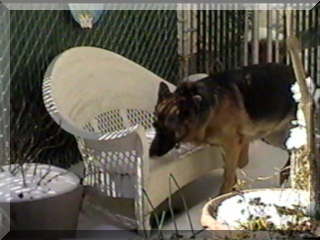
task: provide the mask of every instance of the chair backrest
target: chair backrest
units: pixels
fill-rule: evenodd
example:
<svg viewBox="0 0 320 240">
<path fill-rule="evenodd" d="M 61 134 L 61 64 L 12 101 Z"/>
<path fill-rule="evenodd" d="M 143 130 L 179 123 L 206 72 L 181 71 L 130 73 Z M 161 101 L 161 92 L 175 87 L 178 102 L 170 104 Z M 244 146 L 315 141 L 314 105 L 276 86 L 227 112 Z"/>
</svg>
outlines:
<svg viewBox="0 0 320 240">
<path fill-rule="evenodd" d="M 82 135 L 87 133 L 108 132 L 116 131 L 133 125 L 138 123 L 147 126 L 151 125 L 143 118 L 149 118 L 148 121 L 152 118 L 152 114 L 157 100 L 157 95 L 160 82 L 165 82 L 171 90 L 175 90 L 175 86 L 165 81 L 161 78 L 139 65 L 113 52 L 98 48 L 92 47 L 77 47 L 68 50 L 56 57 L 47 69 L 43 86 L 43 93 L 44 101 L 48 111 L 54 119 L 61 127 L 75 135 Z M 87 137 L 96 137 L 96 135 L 89 135 Z"/>
</svg>

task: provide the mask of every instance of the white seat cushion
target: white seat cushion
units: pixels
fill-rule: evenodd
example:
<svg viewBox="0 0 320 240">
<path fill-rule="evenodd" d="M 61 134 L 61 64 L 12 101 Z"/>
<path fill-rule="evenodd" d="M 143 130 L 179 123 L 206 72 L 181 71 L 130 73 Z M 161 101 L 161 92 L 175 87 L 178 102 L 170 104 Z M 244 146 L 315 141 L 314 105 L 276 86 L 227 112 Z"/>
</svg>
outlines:
<svg viewBox="0 0 320 240">
<path fill-rule="evenodd" d="M 181 144 L 180 149 L 174 149 L 162 157 L 156 158 L 151 158 L 149 163 L 150 170 L 146 188 L 149 196 L 154 206 L 158 206 L 162 202 L 169 196 L 169 177 L 171 173 L 178 182 L 181 187 L 193 181 L 203 175 L 214 169 L 218 169 L 223 167 L 223 162 L 220 149 L 213 147 L 201 147 L 190 144 Z M 155 131 L 152 129 L 147 131 L 146 136 L 150 145 L 155 135 Z M 177 191 L 177 187 L 173 185 L 172 192 Z"/>
</svg>

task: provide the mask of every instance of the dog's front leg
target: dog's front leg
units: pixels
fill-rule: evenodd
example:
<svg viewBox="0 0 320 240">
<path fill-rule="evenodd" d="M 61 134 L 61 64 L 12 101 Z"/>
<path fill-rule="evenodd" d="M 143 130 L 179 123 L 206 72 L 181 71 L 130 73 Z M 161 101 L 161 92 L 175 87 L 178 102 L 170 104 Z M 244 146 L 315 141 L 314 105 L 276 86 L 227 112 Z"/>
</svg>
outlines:
<svg viewBox="0 0 320 240">
<path fill-rule="evenodd" d="M 249 141 L 248 141 L 244 143 L 243 143 L 241 148 L 241 152 L 239 157 L 238 166 L 239 168 L 243 168 L 248 164 L 249 160 Z"/>
<path fill-rule="evenodd" d="M 224 155 L 224 181 L 222 186 L 220 190 L 220 194 L 231 192 L 233 187 L 237 180 L 236 171 L 241 152 L 241 145 L 239 140 L 236 136 L 234 138 L 226 140 L 224 144 L 223 145 L 225 154 Z"/>
</svg>

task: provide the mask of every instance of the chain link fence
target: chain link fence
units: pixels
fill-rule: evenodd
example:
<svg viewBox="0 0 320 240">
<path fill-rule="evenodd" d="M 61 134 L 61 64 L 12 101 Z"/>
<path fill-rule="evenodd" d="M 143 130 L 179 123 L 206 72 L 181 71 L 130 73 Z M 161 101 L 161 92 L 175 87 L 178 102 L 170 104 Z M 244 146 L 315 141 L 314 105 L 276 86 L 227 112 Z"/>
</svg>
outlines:
<svg viewBox="0 0 320 240">
<path fill-rule="evenodd" d="M 9 76 L 10 72 L 9 63 L 10 62 L 9 57 L 10 52 L 9 31 L 9 11 L 0 3 L 0 30 L 2 34 L 2 37 L 0 37 L 0 149 L 1 147 L 0 154 L 0 163 L 4 162 L 5 160 L 9 158 L 9 143 L 8 139 L 10 138 L 9 119 L 9 107 L 10 87 Z"/>
<path fill-rule="evenodd" d="M 224 10 L 216 11 L 203 9 L 183 11 L 161 10 L 148 11 L 144 10 L 124 11 L 106 10 L 97 24 L 90 30 L 83 30 L 72 18 L 70 11 L 64 10 L 17 10 L 9 12 L 0 5 L 1 30 L 4 37 L 10 33 L 10 38 L 0 37 L 0 60 L 1 68 L 5 70 L 0 75 L 1 80 L 0 89 L 1 107 L 0 140 L 1 148 L 5 150 L 0 153 L 2 159 L 9 159 L 8 147 L 9 131 L 11 129 L 11 151 L 24 153 L 26 146 L 35 146 L 35 143 L 49 138 L 48 146 L 59 146 L 41 151 L 37 157 L 29 156 L 36 162 L 44 162 L 66 167 L 80 160 L 80 155 L 73 137 L 59 128 L 47 113 L 42 101 L 41 86 L 45 70 L 54 57 L 67 49 L 77 46 L 93 46 L 111 50 L 128 58 L 150 70 L 170 82 L 177 83 L 181 78 L 193 73 L 224 70 L 231 69 L 254 63 L 272 61 L 289 63 L 284 43 L 287 36 L 286 21 L 283 10 L 266 11 Z M 305 10 L 295 10 L 291 22 L 294 33 L 298 35 L 302 32 L 311 28 L 319 28 L 319 7 L 311 11 Z M 302 55 L 306 70 L 315 81 L 320 84 L 320 50 L 318 45 L 303 49 Z M 3 105 L 10 100 L 10 122 L 8 112 L 9 106 Z M 25 113 L 23 117 L 19 118 L 23 104 Z M 7 81 L 10 72 L 11 82 Z M 12 158 L 13 163 L 18 160 Z"/>
<path fill-rule="evenodd" d="M 308 74 L 316 82 L 320 84 L 320 51 L 319 41 L 314 38 L 319 38 L 320 10 L 319 5 L 311 10 L 292 10 L 291 19 L 286 18 L 286 10 L 219 10 L 219 5 L 217 5 L 216 10 L 204 10 L 213 6 L 209 5 L 201 4 L 201 10 L 192 10 L 187 13 L 182 14 L 184 21 L 184 40 L 181 45 L 183 58 L 185 75 L 198 72 L 208 72 L 208 70 L 215 72 L 237 68 L 247 65 L 260 63 L 275 62 L 290 64 L 290 59 L 286 47 L 286 41 L 290 33 L 301 38 L 302 46 L 302 50 L 301 54 L 305 68 Z M 314 30 L 314 37 L 310 34 L 303 34 L 311 29 Z M 238 9 L 235 4 L 234 9 Z"/>
<path fill-rule="evenodd" d="M 168 81 L 177 82 L 179 65 L 177 47 L 177 19 L 175 11 L 105 11 L 98 23 L 90 30 L 82 29 L 72 18 L 70 11 L 64 10 L 18 10 L 10 11 L 10 36 L 11 89 L 10 93 L 11 115 L 11 162 L 28 161 L 51 163 L 60 166 L 67 167 L 81 159 L 74 138 L 66 132 L 60 130 L 47 113 L 42 101 L 41 84 L 47 67 L 54 57 L 67 49 L 77 46 L 92 46 L 110 50 L 122 55 L 145 67 Z M 49 139 L 46 144 L 41 144 L 44 150 L 36 156 L 24 156 L 22 152 L 26 153 L 26 148 L 38 147 L 35 145 Z M 17 158 L 17 152 L 21 152 L 21 156 Z M 23 117 L 19 118 L 20 112 L 23 112 Z M 7 25 L 5 31 L 9 30 Z"/>
</svg>

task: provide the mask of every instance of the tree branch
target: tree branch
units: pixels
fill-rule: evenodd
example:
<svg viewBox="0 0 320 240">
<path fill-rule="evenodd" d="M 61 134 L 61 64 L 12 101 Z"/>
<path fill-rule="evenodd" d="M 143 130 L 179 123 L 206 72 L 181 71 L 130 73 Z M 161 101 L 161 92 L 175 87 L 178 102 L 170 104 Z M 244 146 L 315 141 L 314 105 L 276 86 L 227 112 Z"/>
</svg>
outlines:
<svg viewBox="0 0 320 240">
<path fill-rule="evenodd" d="M 315 139 L 315 129 L 314 102 L 311 94 L 306 83 L 306 76 L 302 61 L 299 55 L 301 51 L 301 45 L 299 41 L 296 37 L 291 34 L 290 22 L 291 16 L 290 11 L 287 11 L 286 18 L 287 16 L 287 23 L 288 35 L 287 44 L 289 53 L 291 58 L 294 71 L 300 89 L 301 95 L 301 107 L 304 114 L 306 123 L 307 139 L 307 146 L 308 156 L 310 167 L 310 176 L 311 180 L 310 189 L 310 193 L 311 213 L 315 218 L 320 210 L 320 185 L 319 181 L 320 177 L 319 163 L 315 157 L 316 150 Z"/>
</svg>

